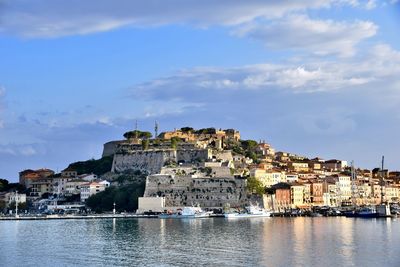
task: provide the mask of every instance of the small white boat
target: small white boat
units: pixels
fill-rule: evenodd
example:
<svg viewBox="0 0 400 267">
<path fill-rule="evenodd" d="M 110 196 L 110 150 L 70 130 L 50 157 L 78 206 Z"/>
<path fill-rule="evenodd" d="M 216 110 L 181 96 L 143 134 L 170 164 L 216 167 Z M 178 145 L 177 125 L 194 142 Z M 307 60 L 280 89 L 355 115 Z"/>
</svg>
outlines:
<svg viewBox="0 0 400 267">
<path fill-rule="evenodd" d="M 255 206 L 251 205 L 251 206 L 246 207 L 246 212 L 244 213 L 237 213 L 239 212 L 231 213 L 225 213 L 224 216 L 226 218 L 244 218 L 263 217 L 271 217 L 271 212 L 265 210 L 257 206 Z"/>
<path fill-rule="evenodd" d="M 158 218 L 164 218 L 162 219 L 171 218 L 206 218 L 210 217 L 211 212 L 207 212 L 203 211 L 200 207 L 185 207 L 182 209 L 175 213 L 164 213 L 159 215 Z"/>
</svg>

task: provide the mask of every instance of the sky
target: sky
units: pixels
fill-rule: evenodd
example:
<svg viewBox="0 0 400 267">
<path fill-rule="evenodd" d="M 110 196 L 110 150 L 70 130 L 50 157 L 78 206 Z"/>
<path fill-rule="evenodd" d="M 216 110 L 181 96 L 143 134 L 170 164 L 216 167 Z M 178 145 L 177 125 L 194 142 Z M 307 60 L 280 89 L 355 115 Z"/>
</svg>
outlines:
<svg viewBox="0 0 400 267">
<path fill-rule="evenodd" d="M 379 166 L 381 156 L 385 155 L 387 168 L 400 170 L 400 2 L 395 0 L 306 0 L 302 1 L 268 0 L 149 0 L 145 1 L 125 0 L 0 0 L 0 177 L 17 182 L 19 171 L 29 168 L 50 168 L 59 172 L 72 162 L 101 157 L 104 142 L 121 139 L 124 132 L 133 129 L 137 119 L 139 130 L 153 131 L 155 119 L 159 124 L 160 132 L 188 126 L 195 127 L 235 128 L 240 131 L 243 139 L 265 140 L 278 150 L 292 152 L 309 157 L 336 158 L 355 162 L 357 167 L 372 168 Z"/>
</svg>

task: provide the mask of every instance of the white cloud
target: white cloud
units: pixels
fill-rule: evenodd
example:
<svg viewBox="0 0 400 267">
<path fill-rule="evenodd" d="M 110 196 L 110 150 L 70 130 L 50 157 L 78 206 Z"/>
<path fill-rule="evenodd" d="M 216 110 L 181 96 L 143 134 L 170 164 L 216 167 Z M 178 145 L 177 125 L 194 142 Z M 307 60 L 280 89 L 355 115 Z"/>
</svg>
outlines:
<svg viewBox="0 0 400 267">
<path fill-rule="evenodd" d="M 376 0 L 368 0 L 365 6 L 365 7 L 367 10 L 371 10 L 375 8 L 376 8 L 377 5 Z"/>
<path fill-rule="evenodd" d="M 0 32 L 28 37 L 52 37 L 105 31 L 121 27 L 132 26 L 153 26 L 180 23 L 187 23 L 200 26 L 217 25 L 236 25 L 251 21 L 257 18 L 276 18 L 292 12 L 303 11 L 308 9 L 327 8 L 333 5 L 354 5 L 354 0 L 306 0 L 302 1 L 260 0 L 238 0 L 234 1 L 226 0 L 205 0 L 201 1 L 193 0 L 156 0 L 152 1 L 130 0 L 111 1 L 107 0 L 70 0 L 66 1 L 58 0 L 38 0 L 34 1 L 16 0 L 6 0 L 2 7 L 2 12 Z"/>
<path fill-rule="evenodd" d="M 302 93 L 325 92 L 349 90 L 364 88 L 370 92 L 374 92 L 384 95 L 383 91 L 391 95 L 400 95 L 398 88 L 394 89 L 400 75 L 400 52 L 393 49 L 387 45 L 381 44 L 373 47 L 368 51 L 358 56 L 337 61 L 322 60 L 318 58 L 304 59 L 304 64 L 299 66 L 293 63 L 277 64 L 266 64 L 252 65 L 233 68 L 197 68 L 179 72 L 172 76 L 161 78 L 135 86 L 132 90 L 133 96 L 137 99 L 152 101 L 177 101 L 183 103 L 205 103 L 226 97 L 235 92 L 248 91 L 282 90 L 287 92 Z"/>
<path fill-rule="evenodd" d="M 32 156 L 36 154 L 37 154 L 37 152 L 33 147 L 29 146 L 24 146 L 26 147 L 21 147 L 19 151 L 21 155 L 26 156 Z"/>
<path fill-rule="evenodd" d="M 0 147 L 0 154 L 15 155 L 17 155 L 17 153 L 12 149 L 8 147 Z"/>
<path fill-rule="evenodd" d="M 292 15 L 270 23 L 250 23 L 234 31 L 235 35 L 249 37 L 260 40 L 268 47 L 278 49 L 284 49 L 288 48 L 293 49 L 310 51 L 317 55 L 322 55 L 337 54 L 341 56 L 352 56 L 355 52 L 355 46 L 363 40 L 371 37 L 376 34 L 378 27 L 373 23 L 369 21 L 339 22 L 331 20 L 315 20 L 303 15 Z"/>
<path fill-rule="evenodd" d="M 96 123 L 104 124 L 105 125 L 112 126 L 113 124 L 112 119 L 111 121 L 110 117 L 106 116 L 105 116 L 98 118 L 96 121 Z"/>
<path fill-rule="evenodd" d="M 27 157 L 36 155 L 38 153 L 36 149 L 31 145 L 8 144 L 7 144 L 5 145 L 0 145 L 0 154 L 3 154 L 13 156 L 27 156 Z"/>
</svg>

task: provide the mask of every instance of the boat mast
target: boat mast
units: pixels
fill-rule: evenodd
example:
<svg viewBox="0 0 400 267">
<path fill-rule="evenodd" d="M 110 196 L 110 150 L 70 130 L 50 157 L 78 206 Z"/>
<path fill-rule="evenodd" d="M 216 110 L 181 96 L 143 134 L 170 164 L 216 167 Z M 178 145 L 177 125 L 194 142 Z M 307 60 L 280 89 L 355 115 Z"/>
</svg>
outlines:
<svg viewBox="0 0 400 267">
<path fill-rule="evenodd" d="M 356 176 L 357 178 L 355 171 L 354 165 L 354 161 L 352 161 L 351 164 L 351 174 L 352 190 L 352 205 L 355 207 L 357 203 L 356 202 Z"/>
<path fill-rule="evenodd" d="M 382 156 L 382 164 L 381 168 L 380 183 L 381 199 L 381 204 L 383 204 L 383 200 L 384 194 L 383 190 L 384 180 L 384 156 Z"/>
</svg>

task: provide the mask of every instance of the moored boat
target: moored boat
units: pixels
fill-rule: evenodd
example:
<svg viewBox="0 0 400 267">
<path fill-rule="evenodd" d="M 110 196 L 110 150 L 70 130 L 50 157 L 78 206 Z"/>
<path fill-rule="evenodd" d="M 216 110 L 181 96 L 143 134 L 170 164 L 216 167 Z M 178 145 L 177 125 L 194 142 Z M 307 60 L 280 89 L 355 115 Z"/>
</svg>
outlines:
<svg viewBox="0 0 400 267">
<path fill-rule="evenodd" d="M 265 210 L 256 206 L 255 206 L 252 205 L 245 208 L 247 210 L 243 213 L 237 213 L 239 212 L 230 213 L 225 213 L 224 216 L 226 218 L 244 218 L 263 217 L 271 217 L 271 212 Z"/>
<path fill-rule="evenodd" d="M 364 218 L 376 218 L 380 217 L 379 213 L 376 211 L 375 207 L 371 206 L 369 207 L 364 207 L 358 210 L 352 210 L 345 212 L 344 211 L 344 215 L 347 217 Z"/>
<path fill-rule="evenodd" d="M 206 218 L 210 217 L 211 212 L 207 212 L 203 211 L 200 207 L 183 207 L 185 208 L 181 209 L 174 213 L 164 213 L 159 215 L 158 218 L 166 219 L 169 218 L 175 218 L 179 219 L 188 218 Z"/>
</svg>

